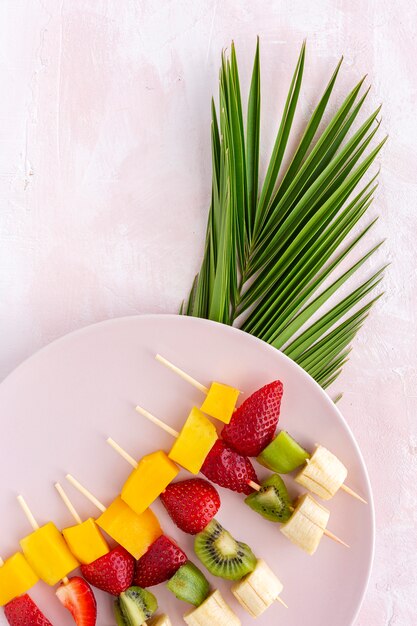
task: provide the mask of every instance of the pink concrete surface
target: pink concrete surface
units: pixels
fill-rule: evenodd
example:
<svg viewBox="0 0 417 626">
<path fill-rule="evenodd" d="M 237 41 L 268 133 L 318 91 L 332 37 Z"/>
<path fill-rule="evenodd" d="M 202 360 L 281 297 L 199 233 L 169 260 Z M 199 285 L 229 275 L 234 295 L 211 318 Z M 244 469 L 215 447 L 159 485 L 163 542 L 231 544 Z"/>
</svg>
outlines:
<svg viewBox="0 0 417 626">
<path fill-rule="evenodd" d="M 269 155 L 289 79 L 302 40 L 307 36 L 308 48 L 305 84 L 298 121 L 300 128 L 341 54 L 345 59 L 334 103 L 366 72 L 372 86 L 366 112 L 383 102 L 382 129 L 391 136 L 381 158 L 380 188 L 370 214 L 382 216 L 367 245 L 386 237 L 388 241 L 363 274 L 388 261 L 392 263 L 384 282 L 385 293 L 355 343 L 352 358 L 331 393 L 344 391 L 341 409 L 357 437 L 369 469 L 376 501 L 377 537 L 374 571 L 357 626 L 409 626 L 417 624 L 417 514 L 416 337 L 417 127 L 416 117 L 417 75 L 415 70 L 417 7 L 413 0 L 266 1 L 142 0 L 3 0 L 0 4 L 0 203 L 0 379 L 38 348 L 66 332 L 109 317 L 148 312 L 176 312 L 201 259 L 210 185 L 209 102 L 216 89 L 220 50 L 234 38 L 238 49 L 243 85 L 247 86 L 256 35 L 261 35 L 263 94 L 262 155 Z"/>
</svg>

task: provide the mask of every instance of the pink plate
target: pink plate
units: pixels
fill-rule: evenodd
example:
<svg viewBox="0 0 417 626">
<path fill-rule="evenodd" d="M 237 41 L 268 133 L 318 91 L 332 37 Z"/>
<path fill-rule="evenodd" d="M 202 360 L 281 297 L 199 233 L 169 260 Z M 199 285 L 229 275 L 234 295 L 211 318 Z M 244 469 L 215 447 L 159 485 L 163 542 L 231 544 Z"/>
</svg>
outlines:
<svg viewBox="0 0 417 626">
<path fill-rule="evenodd" d="M 168 450 L 172 442 L 170 436 L 134 412 L 135 403 L 139 403 L 178 430 L 192 405 L 202 403 L 202 394 L 156 361 L 154 356 L 158 351 L 207 385 L 214 379 L 239 387 L 247 394 L 278 377 L 285 384 L 280 424 L 308 449 L 317 441 L 334 451 L 349 469 L 348 484 L 368 500 L 368 507 L 341 492 L 326 505 L 332 511 L 328 528 L 352 546 L 347 549 L 324 537 L 316 554 L 311 558 L 285 539 L 278 526 L 259 517 L 243 504 L 243 496 L 221 489 L 222 506 L 216 518 L 237 537 L 250 544 L 254 552 L 265 559 L 284 584 L 282 597 L 289 606 L 288 611 L 277 603 L 256 621 L 258 625 L 315 626 L 348 626 L 353 624 L 361 603 L 371 568 L 374 540 L 374 515 L 369 480 L 359 449 L 341 414 L 313 379 L 283 354 L 257 339 L 238 330 L 208 321 L 188 317 L 152 315 L 117 319 L 94 325 L 73 333 L 51 344 L 23 363 L 0 386 L 0 433 L 2 445 L 0 460 L 0 553 L 4 558 L 17 549 L 20 538 L 31 531 L 16 501 L 16 493 L 24 495 L 39 523 L 52 519 L 62 527 L 74 523 L 53 487 L 54 481 L 62 481 L 82 516 L 94 515 L 98 512 L 64 480 L 65 474 L 70 471 L 105 503 L 111 503 L 131 469 L 105 442 L 110 435 L 136 458 L 159 448 Z M 74 623 L 55 598 L 53 590 L 40 582 L 30 594 L 56 626 L 69 626 Z M 161 610 L 169 614 L 174 625 L 183 623 L 182 616 L 189 608 L 161 586 L 154 588 Z M 158 501 L 153 507 L 166 531 L 178 541 L 197 564 L 192 537 L 184 535 L 174 525 Z M 229 583 L 208 575 L 213 587 L 218 586 L 245 626 L 253 621 L 232 597 Z M 99 607 L 98 626 L 114 624 L 111 597 L 97 591 Z M 300 488 L 288 477 L 289 490 L 295 495 Z M 260 478 L 268 473 L 257 465 Z M 7 624 L 1 613 L 0 624 Z"/>
</svg>

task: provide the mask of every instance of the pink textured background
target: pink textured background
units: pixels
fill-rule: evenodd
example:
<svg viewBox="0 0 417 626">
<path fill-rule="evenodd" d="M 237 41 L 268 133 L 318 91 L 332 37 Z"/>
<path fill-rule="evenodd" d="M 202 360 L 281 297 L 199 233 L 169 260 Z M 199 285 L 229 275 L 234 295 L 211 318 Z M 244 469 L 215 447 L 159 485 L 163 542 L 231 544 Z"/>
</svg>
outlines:
<svg viewBox="0 0 417 626">
<path fill-rule="evenodd" d="M 331 1 L 231 1 L 45 0 L 37 2 L 2 0 L 0 7 L 0 204 L 0 379 L 35 350 L 64 333 L 93 322 L 115 316 L 145 312 L 176 312 L 198 266 L 202 249 L 210 187 L 209 100 L 216 89 L 220 50 L 233 37 L 237 44 L 243 84 L 247 86 L 256 33 L 262 37 L 263 153 L 268 156 L 286 89 L 302 39 L 308 37 L 308 59 L 299 122 L 307 116 L 341 54 L 346 58 L 336 93 L 336 102 L 366 71 L 373 86 L 366 111 L 383 101 L 383 129 L 391 135 L 383 154 L 380 186 L 372 212 L 382 217 L 371 239 L 388 237 L 384 250 L 372 262 L 374 269 L 388 259 L 393 263 L 384 283 L 385 293 L 356 342 L 352 357 L 334 391 L 345 391 L 340 405 L 362 448 L 373 484 L 377 510 L 377 545 L 373 575 L 357 626 L 412 626 L 417 621 L 417 514 L 416 337 L 417 129 L 417 75 L 415 70 L 417 6 L 414 0 Z"/>
</svg>

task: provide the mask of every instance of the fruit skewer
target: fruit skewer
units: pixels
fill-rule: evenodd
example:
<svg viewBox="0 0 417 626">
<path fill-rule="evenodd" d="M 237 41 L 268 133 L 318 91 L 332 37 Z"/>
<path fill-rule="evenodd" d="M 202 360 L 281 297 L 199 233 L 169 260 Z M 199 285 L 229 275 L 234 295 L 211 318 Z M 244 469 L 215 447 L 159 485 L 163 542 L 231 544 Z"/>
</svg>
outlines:
<svg viewBox="0 0 417 626">
<path fill-rule="evenodd" d="M 336 542 L 346 547 L 350 547 L 346 543 L 326 528 L 330 513 L 328 510 L 321 506 L 310 496 L 300 500 L 300 508 L 297 504 L 290 526 L 281 528 L 284 535 L 294 542 L 298 533 L 294 534 L 291 532 L 287 534 L 288 529 L 291 531 L 293 525 L 298 527 L 298 519 L 304 527 L 309 522 L 309 515 L 313 514 L 314 518 L 312 522 L 317 532 L 313 550 L 308 552 L 312 554 L 318 546 L 319 534 L 324 535 Z M 178 441 L 182 443 L 179 447 L 182 455 L 176 454 L 176 458 L 181 465 L 187 469 L 189 464 L 183 461 L 186 457 L 190 447 L 189 442 L 185 443 L 188 437 L 187 426 L 188 418 L 185 425 L 180 433 L 169 426 L 145 409 L 138 405 L 136 411 L 167 432 L 177 440 L 169 454 L 170 457 Z M 195 445 L 193 450 L 194 454 L 199 454 L 203 458 L 202 462 L 203 472 L 212 481 L 211 472 L 207 472 L 207 460 L 209 458 L 213 456 L 211 460 L 215 463 L 217 462 L 216 451 L 216 445 L 224 445 L 217 437 L 212 447 L 207 454 L 198 450 L 198 433 L 194 435 Z M 250 494 L 251 490 L 260 491 L 263 487 L 249 477 L 246 481 L 249 490 L 245 493 Z M 305 514 L 306 501 L 309 506 L 308 515 Z M 194 407 L 190 415 L 199 410 Z M 242 459 L 246 458 L 231 451 Z M 204 453 L 207 458 L 204 461 Z M 300 547 L 303 547 L 300 542 Z"/>
<path fill-rule="evenodd" d="M 3 607 L 6 619 L 10 626 L 25 623 L 35 623 L 41 626 L 52 626 L 51 622 L 47 619 L 27 593 L 38 581 L 38 577 L 32 569 L 22 553 L 17 552 L 5 561 L 0 556 L 0 606 Z"/>
<path fill-rule="evenodd" d="M 30 535 L 21 540 L 21 546 L 26 558 L 40 579 L 52 586 L 61 580 L 62 581 L 56 590 L 56 596 L 64 607 L 69 610 L 77 626 L 95 626 L 97 618 L 97 607 L 94 594 L 89 584 L 78 575 L 68 579 L 68 574 L 80 565 L 71 552 L 62 535 L 54 524 L 50 522 L 40 527 L 22 495 L 18 495 L 18 501 L 33 531 Z"/>
<path fill-rule="evenodd" d="M 344 464 L 331 452 L 323 446 L 317 443 L 312 455 L 302 447 L 285 431 L 281 431 L 273 440 L 260 454 L 257 458 L 258 462 L 274 472 L 287 474 L 297 469 L 302 468 L 295 477 L 296 482 L 324 500 L 329 500 L 341 489 L 362 503 L 367 504 L 366 500 L 345 484 L 348 471 Z"/>
<path fill-rule="evenodd" d="M 63 534 L 71 550 L 81 563 L 81 572 L 87 582 L 105 592 L 117 597 L 132 585 L 136 561 L 122 546 L 118 545 L 111 550 L 94 519 L 90 518 L 84 522 L 60 483 L 56 483 L 55 487 L 62 500 L 77 524 L 63 530 Z"/>
<path fill-rule="evenodd" d="M 233 593 L 244 608 L 254 617 L 258 616 L 276 600 L 288 609 L 286 604 L 279 596 L 283 587 L 281 583 L 264 561 L 256 558 L 249 546 L 235 540 L 214 518 L 220 506 L 220 499 L 214 487 L 209 483 L 201 479 L 194 479 L 172 484 L 161 495 L 162 501 L 175 523 L 185 532 L 195 533 L 195 529 L 191 531 L 178 523 L 177 519 L 172 515 L 166 501 L 166 495 L 171 488 L 177 491 L 183 486 L 181 496 L 176 499 L 183 511 L 191 512 L 197 499 L 201 510 L 201 498 L 191 496 L 194 490 L 200 488 L 199 496 L 206 499 L 203 505 L 205 513 L 203 522 L 199 523 L 196 541 L 196 555 L 213 575 L 230 580 L 238 581 L 232 589 Z M 227 555 L 220 555 L 224 561 L 221 566 L 214 564 L 211 558 L 205 558 L 207 551 L 203 549 L 198 549 L 197 544 L 205 544 L 206 538 L 210 543 L 209 553 L 211 556 L 215 545 L 221 546 L 226 543 L 228 548 Z M 107 443 L 125 460 L 136 470 L 138 465 L 134 458 L 111 438 L 107 438 Z M 194 513 L 202 515 L 200 510 Z M 203 486 L 205 493 L 200 493 Z"/>
<path fill-rule="evenodd" d="M 194 564 L 187 560 L 185 563 L 179 565 L 175 572 L 169 579 L 167 585 L 168 589 L 178 598 L 193 605 L 193 609 L 184 615 L 184 619 L 189 626 L 213 626 L 240 626 L 241 622 L 223 599 L 218 589 L 211 593 L 209 583 L 202 573 Z M 87 489 L 68 473 L 67 478 L 70 483 L 104 514 L 108 509 Z M 120 598 L 121 608 L 116 600 L 115 611 L 117 623 L 121 626 L 125 623 L 122 619 L 123 611 L 129 610 L 129 602 L 125 602 L 124 593 Z M 142 566 L 157 542 L 161 541 L 164 537 L 161 530 L 159 535 L 138 560 L 137 567 Z M 157 608 L 156 598 L 149 591 L 138 586 L 130 588 L 136 590 L 137 594 L 146 594 L 154 599 L 154 605 L 149 615 L 144 614 L 146 619 L 152 615 Z M 128 505 L 124 503 L 133 515 L 137 515 Z M 157 620 L 154 626 L 159 626 Z"/>
<path fill-rule="evenodd" d="M 264 449 L 255 451 L 260 463 L 272 470 L 280 473 L 279 468 L 281 464 L 274 464 L 274 459 L 278 456 L 286 457 L 297 452 L 305 452 L 299 461 L 307 465 L 294 480 L 323 499 L 331 499 L 340 488 L 349 495 L 366 504 L 366 500 L 359 495 L 344 482 L 348 473 L 346 468 L 336 456 L 321 445 L 316 444 L 316 450 L 311 456 L 304 450 L 291 438 L 283 439 L 279 434 L 272 442 L 265 441 Z M 209 394 L 210 390 L 201 383 L 157 353 L 155 358 L 195 387 L 204 393 Z M 234 422 L 239 422 L 239 414 L 230 417 L 234 418 L 231 424 L 229 419 L 223 433 L 226 441 L 240 453 L 251 456 L 250 449 L 238 447 L 227 437 L 233 436 Z M 261 388 L 245 401 L 249 404 L 255 395 L 260 393 L 266 388 Z M 205 412 L 213 417 L 217 417 L 210 410 L 210 404 L 208 412 L 204 407 L 206 401 L 201 408 Z M 234 412 L 245 411 L 245 406 L 241 407 Z M 222 390 L 218 392 L 219 397 Z M 293 469 L 298 468 L 297 464 Z"/>
</svg>

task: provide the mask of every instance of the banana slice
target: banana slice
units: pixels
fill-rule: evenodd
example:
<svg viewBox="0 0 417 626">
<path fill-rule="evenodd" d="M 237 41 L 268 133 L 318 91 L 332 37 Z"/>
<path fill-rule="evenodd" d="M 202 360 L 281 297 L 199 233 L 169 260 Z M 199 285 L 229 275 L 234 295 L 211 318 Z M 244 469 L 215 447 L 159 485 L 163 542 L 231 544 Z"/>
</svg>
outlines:
<svg viewBox="0 0 417 626">
<path fill-rule="evenodd" d="M 227 604 L 217 589 L 197 608 L 184 615 L 185 622 L 190 626 L 241 626 L 241 621 Z"/>
<path fill-rule="evenodd" d="M 168 615 L 164 614 L 162 615 L 157 615 L 146 622 L 148 626 L 172 626 L 172 623 Z"/>
<path fill-rule="evenodd" d="M 311 555 L 316 551 L 324 533 L 330 516 L 330 512 L 318 503 L 308 494 L 304 494 L 299 500 L 293 514 L 287 523 L 282 525 L 280 529 L 283 534 L 292 542 Z"/>
<path fill-rule="evenodd" d="M 310 459 L 306 461 L 306 464 L 302 471 L 295 477 L 295 481 L 324 500 L 329 500 L 334 496 L 346 479 L 347 475 L 347 469 L 339 459 L 331 452 L 319 444 Z"/>
<path fill-rule="evenodd" d="M 277 577 L 263 560 L 259 559 L 253 572 L 250 573 L 232 587 L 232 592 L 243 607 L 251 616 L 255 618 L 259 616 L 268 608 L 273 604 L 283 589 L 283 586 Z"/>
</svg>

